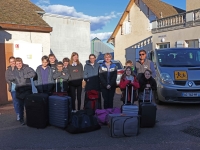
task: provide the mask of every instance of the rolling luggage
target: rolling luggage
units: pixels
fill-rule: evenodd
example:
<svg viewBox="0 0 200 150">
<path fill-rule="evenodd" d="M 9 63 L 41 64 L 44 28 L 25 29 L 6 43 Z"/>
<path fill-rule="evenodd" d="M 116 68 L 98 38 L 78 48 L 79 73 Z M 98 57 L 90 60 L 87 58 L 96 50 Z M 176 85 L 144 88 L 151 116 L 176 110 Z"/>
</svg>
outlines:
<svg viewBox="0 0 200 150">
<path fill-rule="evenodd" d="M 111 137 L 125 137 L 134 136 L 138 135 L 139 131 L 139 119 L 138 115 L 128 114 L 109 114 L 109 124 L 108 122 L 109 128 L 109 133 Z"/>
<path fill-rule="evenodd" d="M 62 128 L 68 127 L 67 126 L 69 122 L 70 117 L 72 109 L 71 104 L 71 97 L 67 96 L 60 96 L 52 95 L 54 96 L 49 96 L 49 121 L 50 125 L 51 125 Z"/>
<path fill-rule="evenodd" d="M 101 95 L 99 91 L 93 90 L 89 90 L 91 91 L 86 91 L 85 94 L 84 109 L 91 109 L 95 112 L 96 109 L 101 109 Z"/>
<path fill-rule="evenodd" d="M 140 102 L 139 107 L 139 114 L 141 118 L 140 119 L 140 127 L 144 128 L 145 127 L 153 127 L 155 125 L 156 119 L 156 113 L 157 109 L 156 104 L 152 102 L 152 92 L 151 88 L 150 90 L 145 89 L 143 93 L 143 100 L 144 101 Z M 150 101 L 149 102 L 145 102 L 145 98 L 146 96 L 144 95 L 149 95 L 150 99 L 149 97 Z"/>
<path fill-rule="evenodd" d="M 25 100 L 26 118 L 26 120 L 27 126 L 31 127 L 40 128 L 45 128 L 48 124 L 48 94 L 39 93 L 35 93 L 35 94 L 28 95 Z"/>
<path fill-rule="evenodd" d="M 131 88 L 131 103 L 128 103 L 128 98 L 129 94 L 128 96 L 129 92 L 128 94 L 129 90 L 128 92 L 129 88 L 129 84 L 128 86 L 127 84 L 126 89 L 125 103 L 126 104 L 122 105 L 122 113 L 128 114 L 126 113 L 131 114 L 129 113 L 133 114 L 138 115 L 138 113 L 139 109 L 137 105 L 133 104 L 133 85 Z"/>
</svg>

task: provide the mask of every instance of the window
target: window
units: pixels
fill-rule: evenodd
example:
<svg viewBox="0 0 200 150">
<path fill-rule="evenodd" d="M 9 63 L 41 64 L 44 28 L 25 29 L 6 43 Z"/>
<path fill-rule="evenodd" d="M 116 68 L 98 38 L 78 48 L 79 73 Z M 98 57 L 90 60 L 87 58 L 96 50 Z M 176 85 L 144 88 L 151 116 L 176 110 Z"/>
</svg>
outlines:
<svg viewBox="0 0 200 150">
<path fill-rule="evenodd" d="M 185 42 L 187 43 L 189 48 L 199 48 L 199 40 L 198 39 L 196 40 L 189 40 Z"/>
<path fill-rule="evenodd" d="M 127 21 L 125 22 L 124 22 L 122 26 L 122 30 L 121 34 L 124 35 L 130 34 L 131 32 L 131 23 Z"/>
<path fill-rule="evenodd" d="M 184 49 L 173 49 L 165 50 L 159 49 L 161 50 L 156 50 L 157 57 L 157 61 L 158 61 L 160 66 L 165 67 L 199 67 L 200 65 L 200 50 L 189 48 L 191 49 L 186 49 L 182 48 Z"/>
<path fill-rule="evenodd" d="M 160 43 L 162 44 L 157 44 L 157 48 L 160 49 L 166 48 L 170 48 L 170 43 Z"/>
</svg>

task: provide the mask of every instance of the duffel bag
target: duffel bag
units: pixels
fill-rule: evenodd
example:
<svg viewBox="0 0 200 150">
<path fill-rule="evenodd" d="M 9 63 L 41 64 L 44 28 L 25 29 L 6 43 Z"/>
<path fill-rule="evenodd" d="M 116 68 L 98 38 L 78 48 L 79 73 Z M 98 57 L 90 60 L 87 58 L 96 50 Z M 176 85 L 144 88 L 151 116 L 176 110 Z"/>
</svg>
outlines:
<svg viewBox="0 0 200 150">
<path fill-rule="evenodd" d="M 119 108 L 109 108 L 107 109 L 97 109 L 95 112 L 95 114 L 97 118 L 99 124 L 102 125 L 107 125 L 108 123 L 108 115 L 111 114 L 116 114 L 121 113 L 121 109 Z"/>
<path fill-rule="evenodd" d="M 67 132 L 74 134 L 81 133 L 89 132 L 97 130 L 101 128 L 101 127 L 98 123 L 97 118 L 93 115 L 93 111 L 92 109 L 88 109 L 86 110 L 82 110 L 75 112 L 77 113 L 72 113 L 72 115 L 70 123 L 67 128 Z"/>
</svg>

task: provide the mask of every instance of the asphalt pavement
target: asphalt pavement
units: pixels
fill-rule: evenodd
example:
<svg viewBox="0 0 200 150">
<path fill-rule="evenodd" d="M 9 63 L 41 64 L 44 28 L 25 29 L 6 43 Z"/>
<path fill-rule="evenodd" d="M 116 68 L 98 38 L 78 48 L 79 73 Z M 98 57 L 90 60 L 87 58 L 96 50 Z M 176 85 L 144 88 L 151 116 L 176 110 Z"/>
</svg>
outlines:
<svg viewBox="0 0 200 150">
<path fill-rule="evenodd" d="M 12 103 L 4 106 L 0 106 L 0 149 L 4 150 L 16 149 L 20 150 L 27 149 L 31 149 L 35 150 L 44 149 L 52 150 L 56 149 L 61 150 L 61 149 L 74 150 L 119 150 L 183 150 L 200 150 L 200 104 L 166 104 L 157 106 L 157 120 L 159 121 L 154 128 L 141 128 L 138 136 L 131 137 L 117 138 L 111 138 L 108 133 L 108 127 L 103 125 L 100 130 L 88 133 L 78 134 L 73 135 L 66 132 L 65 130 L 51 126 L 44 129 L 38 129 L 32 128 L 25 126 L 21 126 L 18 120 L 17 122 Z M 114 107 L 120 107 L 122 103 L 120 100 L 120 92 L 118 89 L 115 94 Z"/>
</svg>

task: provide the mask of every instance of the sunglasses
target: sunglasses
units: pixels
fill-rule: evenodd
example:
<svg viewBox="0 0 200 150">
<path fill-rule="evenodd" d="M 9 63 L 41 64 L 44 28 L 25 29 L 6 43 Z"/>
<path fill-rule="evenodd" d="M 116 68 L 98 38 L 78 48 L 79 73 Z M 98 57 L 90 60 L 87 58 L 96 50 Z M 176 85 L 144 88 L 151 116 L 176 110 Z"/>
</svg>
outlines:
<svg viewBox="0 0 200 150">
<path fill-rule="evenodd" d="M 142 53 L 144 54 L 139 54 L 139 56 L 144 56 L 146 54 Z"/>
</svg>

